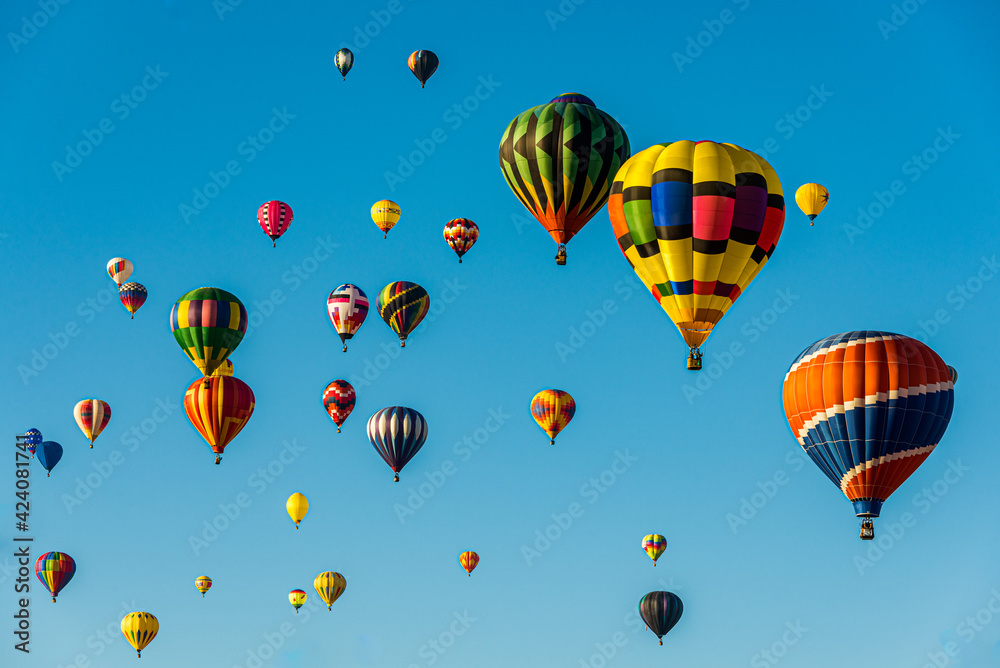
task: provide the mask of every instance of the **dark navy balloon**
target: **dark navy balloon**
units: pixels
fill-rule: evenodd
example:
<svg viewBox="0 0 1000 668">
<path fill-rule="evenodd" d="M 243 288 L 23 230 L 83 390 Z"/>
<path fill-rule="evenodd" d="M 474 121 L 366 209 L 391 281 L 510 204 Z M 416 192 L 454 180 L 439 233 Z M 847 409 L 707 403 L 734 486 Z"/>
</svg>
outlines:
<svg viewBox="0 0 1000 668">
<path fill-rule="evenodd" d="M 426 440 L 428 432 L 427 424 L 421 413 L 409 408 L 394 406 L 379 410 L 368 420 L 367 431 L 370 441 L 383 459 L 395 473 L 395 482 L 399 481 L 399 472 L 421 448 Z"/>
<path fill-rule="evenodd" d="M 25 441 L 28 451 L 34 456 L 38 447 L 42 442 L 42 435 L 40 431 L 34 428 L 31 428 L 25 432 Z"/>
<path fill-rule="evenodd" d="M 683 612 L 683 604 L 679 597 L 670 592 L 661 591 L 647 593 L 639 602 L 639 613 L 646 625 L 660 640 L 659 644 L 662 645 L 662 637 L 674 627 L 681 617 Z"/>
<path fill-rule="evenodd" d="M 49 473 L 56 465 L 60 461 L 63 454 L 63 448 L 59 443 L 52 441 L 44 441 L 37 448 L 36 458 L 47 471 L 47 477 L 49 477 Z"/>
</svg>

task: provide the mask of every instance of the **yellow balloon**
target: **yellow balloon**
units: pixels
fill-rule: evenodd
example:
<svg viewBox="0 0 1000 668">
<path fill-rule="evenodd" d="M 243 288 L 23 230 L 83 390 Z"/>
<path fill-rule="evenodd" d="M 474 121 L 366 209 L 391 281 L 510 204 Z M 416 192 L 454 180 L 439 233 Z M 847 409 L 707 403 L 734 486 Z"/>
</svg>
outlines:
<svg viewBox="0 0 1000 668">
<path fill-rule="evenodd" d="M 141 658 L 141 652 L 156 636 L 159 629 L 158 620 L 149 612 L 131 612 L 121 620 L 121 630 L 127 641 L 137 652 L 137 656 Z"/>
<path fill-rule="evenodd" d="M 288 596 L 289 601 L 298 614 L 298 609 L 304 604 L 307 598 L 306 592 L 299 590 L 291 590 Z"/>
<path fill-rule="evenodd" d="M 209 376 L 217 376 L 232 377 L 234 374 L 234 366 L 231 360 L 227 359 Z"/>
<path fill-rule="evenodd" d="M 384 238 L 387 238 L 387 233 L 399 220 L 401 216 L 401 209 L 398 204 L 390 200 L 380 200 L 373 205 L 371 209 L 371 216 L 376 225 L 384 232 Z"/>
<path fill-rule="evenodd" d="M 289 497 L 286 503 L 286 508 L 289 515 L 294 522 L 297 530 L 299 524 L 308 512 L 309 506 L 308 500 L 303 494 L 296 492 Z"/>
<path fill-rule="evenodd" d="M 332 605 L 342 594 L 346 588 L 346 579 L 340 573 L 334 572 L 323 572 L 318 575 L 314 582 L 314 587 L 322 599 L 328 606 L 328 610 L 332 610 Z"/>
<path fill-rule="evenodd" d="M 795 195 L 796 202 L 799 207 L 809 218 L 811 227 L 817 215 L 824 209 L 829 199 L 829 192 L 825 187 L 817 183 L 807 183 L 798 188 Z"/>
</svg>

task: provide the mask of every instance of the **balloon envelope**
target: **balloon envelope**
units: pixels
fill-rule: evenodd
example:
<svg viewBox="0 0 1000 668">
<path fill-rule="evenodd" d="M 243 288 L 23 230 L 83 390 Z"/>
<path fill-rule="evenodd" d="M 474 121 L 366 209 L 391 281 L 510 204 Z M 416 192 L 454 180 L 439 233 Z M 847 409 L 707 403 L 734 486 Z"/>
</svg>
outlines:
<svg viewBox="0 0 1000 668">
<path fill-rule="evenodd" d="M 35 569 L 36 575 L 43 585 L 49 592 L 54 603 L 57 596 L 75 575 L 76 567 L 75 561 L 67 554 L 53 551 L 41 555 L 35 562 Z"/>
<path fill-rule="evenodd" d="M 299 492 L 295 492 L 286 500 L 286 509 L 290 517 L 293 521 L 297 530 L 299 524 L 308 512 L 309 508 L 308 500 L 304 495 Z"/>
<path fill-rule="evenodd" d="M 829 192 L 825 187 L 817 183 L 808 183 L 799 187 L 795 194 L 795 199 L 797 204 L 804 214 L 806 214 L 810 221 L 814 221 L 818 214 L 822 212 L 829 200 Z"/>
<path fill-rule="evenodd" d="M 536 394 L 531 401 L 530 410 L 533 417 L 538 425 L 550 438 L 550 444 L 554 444 L 554 437 L 563 430 L 575 415 L 576 407 L 575 401 L 569 393 L 558 389 L 546 389 Z"/>
<path fill-rule="evenodd" d="M 107 264 L 107 271 L 111 279 L 120 287 L 131 275 L 133 271 L 133 265 L 129 260 L 119 257 L 111 259 Z"/>
<path fill-rule="evenodd" d="M 52 441 L 44 441 L 38 447 L 36 451 L 36 458 L 41 465 L 49 472 L 58 464 L 63 454 L 63 448 L 59 443 Z"/>
<path fill-rule="evenodd" d="M 356 402 L 356 394 L 352 385 L 345 380 L 333 380 L 325 389 L 322 398 L 324 407 L 331 418 L 337 426 L 337 432 L 340 433 L 340 427 L 354 409 Z"/>
<path fill-rule="evenodd" d="M 759 156 L 738 146 L 707 141 L 680 141 L 652 146 L 629 159 L 615 176 L 609 201 L 609 216 L 620 247 L 631 267 L 673 322 L 692 352 L 702 345 L 725 314 L 761 270 L 774 251 L 782 230 L 785 212 L 780 180 L 769 164 Z"/>
<path fill-rule="evenodd" d="M 380 200 L 371 206 L 371 216 L 376 225 L 384 232 L 384 238 L 387 238 L 387 232 L 392 229 L 399 220 L 401 216 L 401 209 L 398 204 L 390 200 Z"/>
<path fill-rule="evenodd" d="M 399 337 L 401 346 L 405 346 L 405 342 L 407 338 L 425 317 L 429 310 L 430 299 L 425 289 L 417 284 L 405 281 L 399 281 L 388 284 L 378 293 L 376 301 L 377 311 L 382 318 Z"/>
<path fill-rule="evenodd" d="M 399 473 L 425 443 L 428 433 L 427 423 L 420 413 L 410 408 L 395 406 L 379 410 L 368 420 L 367 431 L 370 442 L 379 454 L 395 473 L 395 482 L 399 480 Z"/>
<path fill-rule="evenodd" d="M 342 80 L 346 80 L 346 76 L 353 66 L 354 60 L 354 54 L 350 49 L 342 48 L 335 54 L 335 66 L 342 75 Z"/>
<path fill-rule="evenodd" d="M 647 626 L 660 640 L 662 646 L 662 637 L 674 627 L 681 617 L 683 612 L 683 605 L 681 599 L 671 592 L 663 591 L 657 591 L 646 594 L 640 601 L 638 606 L 640 615 Z"/>
<path fill-rule="evenodd" d="M 408 65 L 411 71 L 420 82 L 423 89 L 426 82 L 434 73 L 437 70 L 439 63 L 438 57 L 432 52 L 427 50 L 419 50 L 412 53 L 408 59 Z"/>
<path fill-rule="evenodd" d="M 657 534 L 651 534 L 644 537 L 642 544 L 643 549 L 653 561 L 655 566 L 657 560 L 662 554 L 667 546 L 667 542 L 664 536 Z"/>
<path fill-rule="evenodd" d="M 141 652 L 157 635 L 159 628 L 158 619 L 148 612 L 131 612 L 121 620 L 121 630 L 127 641 L 137 652 L 137 656 L 141 657 Z"/>
<path fill-rule="evenodd" d="M 629 140 L 623 128 L 608 114 L 598 109 L 588 97 L 574 93 L 567 93 L 546 104 L 533 107 L 523 112 L 511 121 L 503 135 L 499 149 L 500 166 L 507 183 L 522 204 L 543 226 L 558 245 L 567 244 L 608 201 L 613 178 L 630 154 Z"/>
<path fill-rule="evenodd" d="M 346 588 L 346 579 L 340 573 L 334 572 L 322 572 L 314 579 L 314 587 L 321 598 L 328 606 L 328 610 L 332 609 L 332 605 L 343 593 Z"/>
<path fill-rule="evenodd" d="M 230 377 L 234 375 L 234 365 L 231 360 L 227 359 L 210 375 L 213 376 L 230 376 Z"/>
<path fill-rule="evenodd" d="M 473 246 L 478 239 L 479 235 L 479 228 L 473 221 L 462 218 L 450 220 L 445 226 L 444 231 L 444 237 L 446 241 L 459 258 L 461 264 L 463 255 Z"/>
<path fill-rule="evenodd" d="M 25 436 L 24 441 L 27 447 L 27 449 L 33 457 L 38 447 L 42 442 L 43 438 L 41 433 L 38 429 L 31 428 L 25 432 Z"/>
<path fill-rule="evenodd" d="M 86 399 L 79 402 L 74 409 L 74 417 L 80 429 L 89 440 L 92 448 L 94 441 L 107 425 L 111 416 L 111 410 L 108 403 L 97 399 Z"/>
<path fill-rule="evenodd" d="M 284 234 L 290 226 L 293 218 L 293 213 L 291 207 L 287 204 L 280 201 L 274 200 L 266 202 L 259 207 L 257 214 L 259 225 L 272 241 L 274 247 L 276 244 L 276 240 Z"/>
<path fill-rule="evenodd" d="M 191 291 L 182 296 L 173 306 L 170 316 L 171 330 L 177 343 L 205 376 L 211 375 L 241 342 L 247 329 L 248 321 L 247 311 L 239 299 L 227 291 L 216 288 L 206 287 Z"/>
<path fill-rule="evenodd" d="M 297 589 L 290 591 L 288 597 L 289 601 L 294 608 L 298 611 L 306 601 L 307 595 L 305 591 Z"/>
<path fill-rule="evenodd" d="M 853 331 L 826 337 L 806 348 L 791 364 L 781 388 L 785 413 L 793 435 L 812 460 L 850 500 L 858 517 L 878 518 L 883 502 L 908 478 L 935 448 L 947 428 L 954 406 L 953 382 L 948 367 L 928 345 L 906 336 L 882 331 Z"/>
<path fill-rule="evenodd" d="M 212 376 L 194 381 L 186 391 L 184 399 L 184 409 L 191 423 L 202 436 L 217 456 L 217 465 L 225 449 L 247 424 L 253 413 L 255 405 L 255 397 L 250 387 L 236 377 Z"/>
<path fill-rule="evenodd" d="M 475 569 L 479 562 L 479 555 L 475 552 L 471 551 L 467 551 L 460 554 L 459 560 L 461 565 L 471 577 L 471 572 Z"/>
<path fill-rule="evenodd" d="M 195 586 L 197 590 L 202 593 L 203 598 L 206 592 L 212 587 L 213 583 L 211 579 L 207 576 L 199 576 L 195 581 Z"/>
<path fill-rule="evenodd" d="M 329 295 L 327 305 L 329 317 L 342 342 L 344 353 L 347 349 L 347 341 L 353 337 L 365 320 L 369 309 L 369 301 L 366 295 L 358 286 L 351 284 L 343 284 L 334 289 Z"/>
</svg>

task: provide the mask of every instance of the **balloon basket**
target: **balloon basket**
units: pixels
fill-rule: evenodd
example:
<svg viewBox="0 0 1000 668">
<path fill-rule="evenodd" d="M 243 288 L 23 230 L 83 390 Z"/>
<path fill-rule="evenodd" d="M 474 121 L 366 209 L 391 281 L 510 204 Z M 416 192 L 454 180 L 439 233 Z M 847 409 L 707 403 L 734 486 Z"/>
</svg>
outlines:
<svg viewBox="0 0 1000 668">
<path fill-rule="evenodd" d="M 698 371 L 702 369 L 702 355 L 698 349 L 692 348 L 687 359 L 687 370 L 692 371 Z"/>
</svg>

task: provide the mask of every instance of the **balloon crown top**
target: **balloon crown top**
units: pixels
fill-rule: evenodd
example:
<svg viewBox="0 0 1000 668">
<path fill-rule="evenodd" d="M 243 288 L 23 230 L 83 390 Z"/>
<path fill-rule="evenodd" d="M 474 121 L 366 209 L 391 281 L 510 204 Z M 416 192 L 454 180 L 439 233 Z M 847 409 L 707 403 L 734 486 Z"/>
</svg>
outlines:
<svg viewBox="0 0 1000 668">
<path fill-rule="evenodd" d="M 555 103 L 578 103 L 596 107 L 596 104 L 588 97 L 582 94 L 573 92 L 569 92 L 560 95 L 554 98 L 550 102 L 550 104 Z"/>
</svg>

